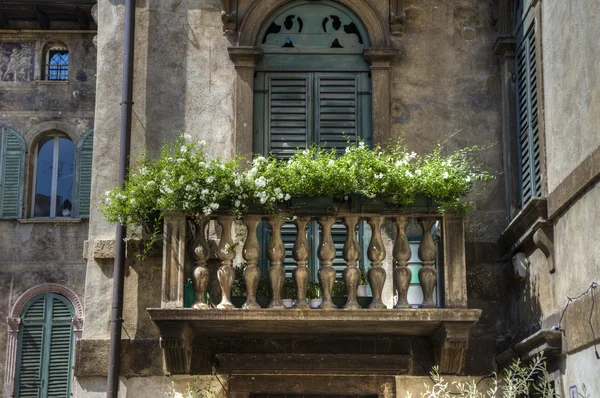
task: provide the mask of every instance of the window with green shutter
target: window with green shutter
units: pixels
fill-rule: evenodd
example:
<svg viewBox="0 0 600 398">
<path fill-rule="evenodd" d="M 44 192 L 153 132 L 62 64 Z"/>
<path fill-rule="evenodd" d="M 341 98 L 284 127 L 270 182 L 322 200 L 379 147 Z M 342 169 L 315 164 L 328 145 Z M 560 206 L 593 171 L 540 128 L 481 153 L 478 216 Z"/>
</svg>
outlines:
<svg viewBox="0 0 600 398">
<path fill-rule="evenodd" d="M 93 130 L 90 130 L 81 137 L 77 146 L 77 159 L 75 199 L 75 217 L 89 218 L 90 209 L 91 191 L 92 166 L 93 148 Z"/>
<path fill-rule="evenodd" d="M 538 116 L 536 53 L 535 21 L 531 4 L 520 4 L 517 10 L 517 38 L 516 61 L 517 126 L 521 196 L 522 207 L 528 203 L 532 198 L 542 196 L 541 155 Z"/>
<path fill-rule="evenodd" d="M 74 310 L 70 302 L 63 296 L 53 293 L 46 293 L 35 296 L 25 307 L 21 315 L 21 327 L 19 333 L 19 343 L 18 347 L 14 396 L 18 398 L 65 398 L 70 397 L 71 381 L 71 367 L 73 351 L 73 322 Z"/>
<path fill-rule="evenodd" d="M 363 57 L 363 51 L 369 44 L 369 38 L 361 22 L 352 12 L 335 2 L 325 0 L 317 3 L 309 1 L 296 1 L 278 9 L 264 27 L 259 35 L 264 56 L 257 65 L 254 84 L 254 102 L 253 151 L 264 155 L 271 154 L 287 160 L 295 150 L 306 148 L 312 144 L 317 144 L 343 152 L 345 148 L 360 139 L 371 145 L 371 83 L 369 67 Z M 296 234 L 296 226 L 290 222 L 282 227 L 282 237 L 286 250 L 284 265 L 288 277 L 296 266 L 291 253 Z M 346 235 L 345 226 L 339 222 L 331 229 L 337 255 L 333 265 L 340 275 L 345 265 L 341 254 Z M 307 238 L 312 247 L 309 263 L 314 280 L 318 266 L 316 251 L 319 239 L 319 226 L 314 220 L 307 230 Z M 261 263 L 264 276 L 267 266 L 266 249 L 268 245 L 268 228 L 265 223 L 259 232 L 263 246 Z M 358 230 L 359 239 L 363 241 L 367 226 L 361 225 Z"/>
<path fill-rule="evenodd" d="M 26 148 L 25 143 L 21 135 L 17 132 L 7 127 L 2 127 L 0 141 L 0 218 L 5 219 L 17 219 L 22 217 L 23 197 L 24 170 L 25 154 Z"/>
</svg>

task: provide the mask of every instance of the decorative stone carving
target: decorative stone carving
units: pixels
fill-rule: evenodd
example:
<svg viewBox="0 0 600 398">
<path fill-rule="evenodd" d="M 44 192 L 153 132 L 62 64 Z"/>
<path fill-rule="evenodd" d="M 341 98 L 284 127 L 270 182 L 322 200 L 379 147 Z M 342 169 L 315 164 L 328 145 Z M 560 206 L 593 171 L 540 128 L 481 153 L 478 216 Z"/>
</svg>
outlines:
<svg viewBox="0 0 600 398">
<path fill-rule="evenodd" d="M 407 222 L 407 217 L 396 217 L 394 223 L 397 231 L 397 235 L 393 249 L 393 275 L 395 287 L 398 293 L 398 299 L 397 303 L 394 307 L 395 309 L 408 308 L 413 308 L 407 301 L 407 295 L 412 276 L 412 272 L 408 266 L 408 262 L 411 256 L 411 248 L 406 234 Z"/>
<path fill-rule="evenodd" d="M 210 307 L 205 301 L 205 295 L 209 281 L 209 271 L 206 265 L 209 255 L 209 248 L 206 236 L 206 228 L 210 220 L 204 217 L 200 217 L 195 227 L 195 234 L 193 246 L 194 248 L 194 257 L 196 267 L 193 272 L 194 287 L 196 298 L 192 308 L 197 309 L 206 309 Z"/>
<path fill-rule="evenodd" d="M 331 234 L 331 229 L 335 221 L 335 217 L 324 216 L 319 218 L 319 223 L 322 229 L 318 252 L 318 257 L 320 261 L 320 266 L 318 272 L 318 277 L 323 295 L 323 300 L 319 308 L 327 310 L 336 309 L 337 307 L 332 300 L 332 291 L 336 276 L 336 272 L 332 265 L 336 254 L 335 248 Z"/>
<path fill-rule="evenodd" d="M 261 274 L 260 270 L 257 266 L 257 263 L 260 257 L 260 246 L 257 237 L 257 228 L 261 221 L 261 216 L 248 216 L 244 218 L 244 222 L 247 228 L 247 234 L 246 241 L 244 245 L 242 253 L 243 257 L 246 262 L 246 266 L 243 271 L 247 297 L 245 304 L 243 306 L 244 309 L 257 309 L 261 308 L 256 299 L 257 289 Z"/>
<path fill-rule="evenodd" d="M 310 254 L 310 249 L 306 237 L 306 230 L 307 226 L 310 221 L 310 217 L 300 217 L 296 219 L 295 224 L 297 228 L 297 236 L 292 250 L 292 254 L 298 266 L 293 270 L 293 276 L 296 286 L 297 300 L 293 308 L 309 308 L 310 306 L 306 296 L 307 292 L 308 283 L 310 279 L 310 271 L 307 266 L 308 258 Z"/>
<path fill-rule="evenodd" d="M 382 294 L 383 288 L 386 278 L 386 272 L 382 265 L 386 255 L 385 249 L 381 235 L 381 227 L 384 221 L 384 216 L 375 216 L 373 217 L 369 217 L 367 220 L 372 230 L 372 236 L 368 247 L 367 254 L 368 257 L 371 262 L 371 267 L 368 272 L 368 278 L 372 291 L 373 296 L 371 304 L 369 306 L 370 309 L 387 309 L 386 305 L 382 302 Z"/>
<path fill-rule="evenodd" d="M 221 263 L 221 265 L 217 273 L 218 280 L 222 293 L 222 299 L 216 308 L 223 309 L 230 309 L 235 308 L 231 301 L 231 291 L 235 275 L 235 271 L 232 266 L 233 260 L 235 257 L 235 249 L 232 237 L 232 227 L 236 217 L 230 216 L 222 216 L 217 220 L 222 229 L 221 239 L 217 248 L 217 255 Z"/>
<path fill-rule="evenodd" d="M 286 309 L 281 300 L 282 289 L 285 277 L 285 272 L 282 266 L 283 261 L 285 257 L 285 250 L 281 236 L 281 228 L 284 222 L 282 218 L 276 216 L 268 217 L 268 223 L 271 229 L 271 236 L 268 248 L 268 256 L 270 263 L 268 273 L 272 295 L 272 299 L 269 308 L 276 309 Z"/>
<path fill-rule="evenodd" d="M 237 12 L 238 4 L 237 0 L 221 0 L 222 9 L 222 13 L 223 31 L 227 37 L 235 37 L 237 30 Z"/>
<path fill-rule="evenodd" d="M 541 250 L 546 257 L 548 262 L 548 270 L 551 274 L 555 272 L 555 268 L 553 258 L 553 239 L 554 241 L 553 231 L 551 226 L 539 227 L 533 235 L 533 241 L 536 247 Z"/>
<path fill-rule="evenodd" d="M 419 279 L 423 294 L 423 302 L 420 307 L 423 308 L 433 308 L 437 307 L 433 299 L 433 291 L 436 286 L 437 280 L 437 272 L 433 266 L 436 258 L 436 247 L 431 234 L 431 228 L 436 219 L 428 217 L 429 218 L 421 218 L 418 220 L 423 229 L 423 234 L 421 243 L 419 246 L 418 255 L 424 266 L 419 271 Z"/>
<path fill-rule="evenodd" d="M 360 271 L 357 266 L 357 262 L 360 256 L 360 246 L 356 238 L 356 227 L 359 220 L 358 216 L 347 216 L 343 219 L 347 230 L 346 240 L 343 249 L 343 257 L 346 262 L 346 267 L 343 272 L 343 276 L 348 296 L 344 309 L 356 309 L 361 308 L 357 301 L 357 290 L 360 280 Z"/>
<path fill-rule="evenodd" d="M 404 0 L 390 0 L 390 33 L 393 35 L 403 35 L 404 31 L 404 26 L 406 17 L 406 13 L 404 11 Z"/>
<path fill-rule="evenodd" d="M 35 43 L 31 42 L 0 42 L 0 81 L 11 82 L 25 82 L 34 80 L 34 67 Z"/>
<path fill-rule="evenodd" d="M 434 333 L 432 337 L 435 343 L 435 352 L 436 362 L 439 367 L 439 372 L 443 374 L 461 374 L 465 365 L 466 353 L 468 346 L 468 340 L 469 330 L 471 325 L 465 324 L 454 324 L 446 322 L 441 325 Z"/>
<path fill-rule="evenodd" d="M 160 345 L 164 352 L 165 363 L 167 371 L 171 374 L 186 374 L 190 373 L 192 354 L 192 346 L 194 333 L 188 322 L 164 322 L 159 325 L 161 332 Z"/>
</svg>

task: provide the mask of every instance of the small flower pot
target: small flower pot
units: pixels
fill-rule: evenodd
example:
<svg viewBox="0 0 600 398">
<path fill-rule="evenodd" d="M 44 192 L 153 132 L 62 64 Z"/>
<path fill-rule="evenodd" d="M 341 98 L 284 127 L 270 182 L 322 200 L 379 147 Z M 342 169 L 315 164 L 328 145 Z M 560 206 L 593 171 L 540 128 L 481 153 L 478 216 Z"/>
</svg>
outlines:
<svg viewBox="0 0 600 398">
<path fill-rule="evenodd" d="M 368 286 L 366 285 L 359 285 L 357 289 L 357 297 L 367 297 L 369 296 L 368 291 Z"/>
<path fill-rule="evenodd" d="M 242 308 L 243 305 L 246 301 L 246 296 L 232 296 L 231 299 L 232 305 L 233 303 L 236 308 Z"/>
<path fill-rule="evenodd" d="M 321 305 L 322 301 L 322 299 L 311 299 L 310 301 L 310 305 L 312 309 L 316 309 Z"/>
<path fill-rule="evenodd" d="M 339 208 L 339 203 L 336 203 L 333 197 L 327 196 L 320 196 L 312 197 L 300 195 L 293 195 L 287 203 L 290 211 L 295 214 L 302 215 L 337 215 Z"/>
<path fill-rule="evenodd" d="M 293 299 L 282 299 L 282 304 L 287 308 L 292 308 L 293 306 Z"/>
<path fill-rule="evenodd" d="M 339 308 L 343 307 L 346 303 L 347 301 L 347 297 L 335 296 L 332 298 L 333 303 Z"/>
</svg>

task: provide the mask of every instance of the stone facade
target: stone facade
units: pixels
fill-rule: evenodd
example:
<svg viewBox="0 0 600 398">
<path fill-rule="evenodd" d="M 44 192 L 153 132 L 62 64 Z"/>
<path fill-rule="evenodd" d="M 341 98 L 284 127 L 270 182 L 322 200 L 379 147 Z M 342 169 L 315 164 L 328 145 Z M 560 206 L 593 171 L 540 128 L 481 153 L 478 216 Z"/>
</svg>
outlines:
<svg viewBox="0 0 600 398">
<path fill-rule="evenodd" d="M 541 346 L 557 348 L 534 333 L 558 324 L 568 295 L 574 297 L 600 278 L 598 245 L 592 243 L 600 237 L 599 136 L 593 127 L 599 123 L 598 57 L 595 42 L 600 1 L 571 3 L 533 0 L 539 38 L 538 67 L 545 198 L 523 209 L 519 206 L 515 137 L 513 1 L 482 2 L 475 0 L 338 0 L 361 18 L 373 44 L 364 54 L 371 66 L 374 142 L 403 138 L 410 150 L 425 153 L 441 142 L 448 151 L 472 145 L 487 146 L 481 157 L 482 166 L 497 176 L 476 199 L 476 207 L 465 219 L 467 308 L 483 310 L 481 318 L 471 329 L 464 373 L 479 378 L 515 356 L 526 357 Z M 179 1 L 148 0 L 137 3 L 136 20 L 132 155 L 157 154 L 162 144 L 185 132 L 197 140 L 204 140 L 210 155 L 228 158 L 252 151 L 252 91 L 254 66 L 261 53 L 254 48 L 261 25 L 283 0 Z M 39 133 L 52 129 L 63 131 L 74 139 L 94 127 L 94 168 L 91 203 L 98 204 L 107 189 L 117 186 L 124 15 L 123 1 L 99 0 L 97 50 L 92 46 L 92 33 L 0 32 L 0 123 L 22 133 L 29 151 Z M 290 393 L 294 392 L 368 394 L 392 397 L 422 386 L 422 377 L 434 363 L 434 344 L 429 338 L 329 337 L 250 338 L 237 336 L 219 340 L 213 336 L 193 345 L 195 359 L 190 372 L 208 381 L 214 351 L 219 353 L 221 381 L 236 398 L 255 392 Z M 83 339 L 77 346 L 74 390 L 79 397 L 105 396 L 112 287 L 112 269 L 115 228 L 92 206 L 89 222 L 50 223 L 0 220 L 0 298 L 4 304 L 0 316 L 7 316 L 22 292 L 41 283 L 61 283 L 85 298 Z M 125 296 L 121 394 L 128 397 L 158 396 L 173 389 L 181 393 L 191 379 L 189 375 L 166 376 L 159 330 L 145 309 L 161 307 L 161 259 L 136 259 L 139 248 L 132 239 L 128 244 Z M 592 397 L 600 393 L 593 369 L 600 369 L 593 352 L 593 338 L 587 322 L 592 297 L 589 293 L 571 304 L 559 326 L 565 330 L 558 353 L 549 363 L 558 386 L 567 394 L 570 386 L 586 387 Z M 312 364 L 327 360 L 332 366 L 300 368 L 301 377 L 292 376 L 268 362 L 283 363 L 311 354 L 313 346 L 328 347 L 328 353 L 360 355 L 397 355 L 393 363 L 366 361 L 364 370 L 337 377 L 336 356 L 312 358 Z M 47 41 L 60 41 L 69 47 L 72 62 L 69 83 L 42 84 L 40 55 Z M 524 282 L 513 280 L 512 256 L 523 251 L 531 262 Z M 25 208 L 31 195 L 31 152 L 27 153 Z M 255 373 L 236 362 L 236 353 L 251 363 L 265 361 Z M 392 251 L 392 224 L 384 227 L 383 243 Z M 383 302 L 391 303 L 392 284 L 389 276 Z M 600 334 L 600 308 L 593 316 L 597 340 Z M 0 329 L 0 357 L 4 356 L 5 329 Z M 391 271 L 390 254 L 382 265 Z"/>
</svg>

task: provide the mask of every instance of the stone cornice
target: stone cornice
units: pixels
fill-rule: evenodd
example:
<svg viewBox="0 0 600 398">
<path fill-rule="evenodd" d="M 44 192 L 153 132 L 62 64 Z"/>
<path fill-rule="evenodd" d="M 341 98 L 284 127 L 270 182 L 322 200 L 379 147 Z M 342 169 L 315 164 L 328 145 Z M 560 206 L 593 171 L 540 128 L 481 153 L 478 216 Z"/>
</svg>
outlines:
<svg viewBox="0 0 600 398">
<path fill-rule="evenodd" d="M 371 68 L 390 68 L 390 65 L 393 60 L 398 57 L 399 50 L 395 48 L 391 48 L 369 48 L 365 49 L 363 55 L 365 60 L 371 63 Z"/>
<path fill-rule="evenodd" d="M 262 58 L 263 54 L 263 50 L 260 48 L 249 46 L 241 46 L 237 47 L 228 47 L 228 51 L 230 59 L 232 60 L 236 68 L 239 67 L 254 67 L 256 63 Z"/>
<path fill-rule="evenodd" d="M 516 49 L 516 39 L 513 35 L 508 36 L 499 36 L 494 44 L 493 48 L 493 52 L 495 55 L 504 56 L 508 53 L 514 53 Z"/>
</svg>

